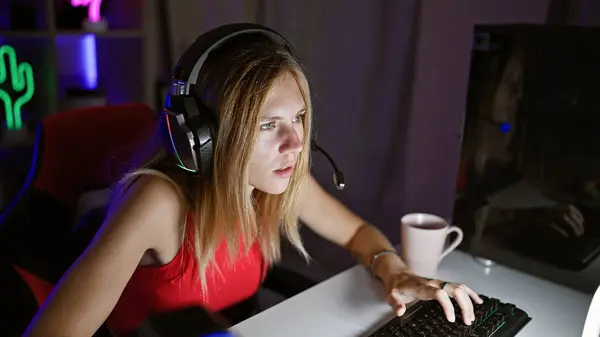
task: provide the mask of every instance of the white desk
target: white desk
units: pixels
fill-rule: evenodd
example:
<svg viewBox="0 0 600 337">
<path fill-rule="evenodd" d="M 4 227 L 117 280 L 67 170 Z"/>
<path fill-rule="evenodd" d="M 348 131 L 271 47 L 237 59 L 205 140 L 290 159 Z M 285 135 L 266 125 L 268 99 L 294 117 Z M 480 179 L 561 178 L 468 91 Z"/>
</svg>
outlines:
<svg viewBox="0 0 600 337">
<path fill-rule="evenodd" d="M 381 286 L 369 276 L 364 268 L 357 266 L 331 278 L 306 291 L 232 327 L 232 332 L 241 337 L 354 337 L 365 336 L 391 318 L 391 309 L 383 300 Z M 471 256 L 461 252 L 453 252 L 442 262 L 439 272 L 440 279 L 465 283 L 482 294 L 515 304 L 529 314 L 532 318 L 528 325 L 519 333 L 517 337 L 580 337 L 581 333 L 592 296 L 577 292 L 568 288 L 501 266 L 497 266 L 487 269 L 475 263 Z"/>
</svg>

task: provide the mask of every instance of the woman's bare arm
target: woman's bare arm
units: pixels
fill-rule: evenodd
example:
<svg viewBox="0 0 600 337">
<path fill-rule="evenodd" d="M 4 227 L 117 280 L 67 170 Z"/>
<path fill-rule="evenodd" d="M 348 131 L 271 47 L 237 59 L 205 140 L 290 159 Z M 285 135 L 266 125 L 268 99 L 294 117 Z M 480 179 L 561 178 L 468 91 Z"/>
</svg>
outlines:
<svg viewBox="0 0 600 337">
<path fill-rule="evenodd" d="M 363 265 L 368 265 L 375 254 L 383 250 L 394 250 L 395 248 L 383 234 L 374 226 L 366 223 L 362 218 L 355 214 L 323 189 L 311 175 L 304 191 L 300 215 L 301 220 L 311 229 L 324 238 L 345 248 L 355 256 Z M 406 264 L 396 255 L 389 254 L 378 258 L 374 266 L 375 273 L 382 278 L 387 277 L 386 273 L 406 270 Z M 393 266 L 395 268 L 387 268 L 383 270 L 379 267 L 385 262 L 386 267 Z"/>
<path fill-rule="evenodd" d="M 23 337 L 90 337 L 103 324 L 115 306 L 123 290 L 146 251 L 152 249 L 159 250 L 165 243 L 165 237 L 174 237 L 174 233 L 185 218 L 183 203 L 174 185 L 164 179 L 157 177 L 143 177 L 133 184 L 123 198 L 121 203 L 112 210 L 91 244 L 65 274 L 49 298 L 37 314 L 26 331 Z"/>
</svg>

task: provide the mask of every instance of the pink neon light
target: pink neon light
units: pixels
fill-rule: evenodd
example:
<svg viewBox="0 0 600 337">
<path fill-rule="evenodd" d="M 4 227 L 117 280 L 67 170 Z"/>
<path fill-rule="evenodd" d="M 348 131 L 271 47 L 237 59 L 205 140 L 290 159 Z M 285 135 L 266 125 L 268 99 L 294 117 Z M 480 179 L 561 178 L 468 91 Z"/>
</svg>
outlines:
<svg viewBox="0 0 600 337">
<path fill-rule="evenodd" d="M 75 7 L 82 6 L 88 6 L 88 19 L 91 23 L 95 23 L 100 21 L 101 19 L 100 7 L 101 7 L 102 0 L 71 0 L 71 5 Z"/>
</svg>

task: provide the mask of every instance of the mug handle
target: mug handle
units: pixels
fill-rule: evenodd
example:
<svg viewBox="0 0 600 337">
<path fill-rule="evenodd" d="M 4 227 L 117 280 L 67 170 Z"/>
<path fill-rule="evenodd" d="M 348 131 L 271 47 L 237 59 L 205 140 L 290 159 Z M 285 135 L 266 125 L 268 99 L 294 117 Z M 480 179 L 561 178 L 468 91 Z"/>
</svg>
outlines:
<svg viewBox="0 0 600 337">
<path fill-rule="evenodd" d="M 440 262 L 461 243 L 463 239 L 463 230 L 456 226 L 449 226 L 446 232 L 446 237 L 452 233 L 453 232 L 454 232 L 458 235 L 442 253 L 440 256 L 439 260 Z"/>
</svg>

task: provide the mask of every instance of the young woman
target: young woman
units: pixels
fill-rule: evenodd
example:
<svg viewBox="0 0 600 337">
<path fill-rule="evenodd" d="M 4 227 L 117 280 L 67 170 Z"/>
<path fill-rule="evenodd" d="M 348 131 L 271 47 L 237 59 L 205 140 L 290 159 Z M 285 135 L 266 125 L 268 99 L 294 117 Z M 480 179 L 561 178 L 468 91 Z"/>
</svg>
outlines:
<svg viewBox="0 0 600 337">
<path fill-rule="evenodd" d="M 164 139 L 168 126 L 161 123 L 151 150 L 152 156 L 140 164 L 122 180 L 105 221 L 92 243 L 66 274 L 32 322 L 25 337 L 59 337 L 91 336 L 106 319 L 109 327 L 118 336 L 124 336 L 134 330 L 152 313 L 199 305 L 218 312 L 253 295 L 262 279 L 264 267 L 277 261 L 280 255 L 280 237 L 284 237 L 306 256 L 298 230 L 298 219 L 325 238 L 348 249 L 383 282 L 389 294 L 388 301 L 399 316 L 403 314 L 409 301 L 436 299 L 441 303 L 450 321 L 456 318 L 449 298 L 454 297 L 460 305 L 465 323 L 470 323 L 474 316 L 472 300 L 482 301 L 468 286 L 417 277 L 407 269 L 388 240 L 373 226 L 366 223 L 325 192 L 309 174 L 311 103 L 306 77 L 287 44 L 278 43 L 262 32 L 233 36 L 210 53 L 200 71 L 199 80 L 192 94 L 219 117 L 219 129 L 210 175 L 199 177 L 177 167 Z"/>
</svg>

